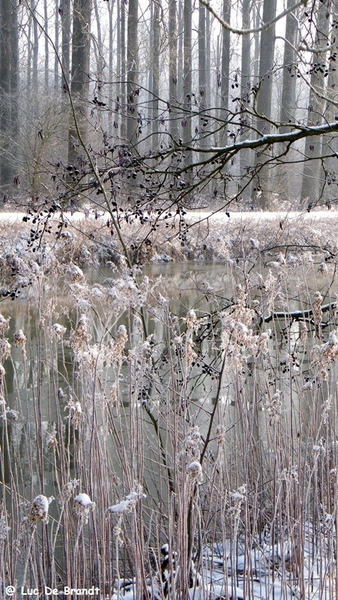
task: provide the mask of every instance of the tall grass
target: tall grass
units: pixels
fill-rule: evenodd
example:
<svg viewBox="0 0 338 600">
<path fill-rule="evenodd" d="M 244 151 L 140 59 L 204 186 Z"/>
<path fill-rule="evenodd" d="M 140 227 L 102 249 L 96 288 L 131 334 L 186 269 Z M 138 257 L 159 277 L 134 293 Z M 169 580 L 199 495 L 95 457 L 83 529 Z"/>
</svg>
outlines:
<svg viewBox="0 0 338 600">
<path fill-rule="evenodd" d="M 316 590 L 321 598 L 336 599 L 337 421 L 336 361 L 338 356 L 335 305 L 323 315 L 321 304 L 333 300 L 332 272 L 318 274 L 316 264 L 301 265 L 279 257 L 267 270 L 228 263 L 225 281 L 191 274 L 178 281 L 189 293 L 175 295 L 164 280 L 152 279 L 120 267 L 105 284 L 89 284 L 80 268 L 54 261 L 45 267 L 43 252 L 20 267 L 31 271 L 32 285 L 17 315 L 9 301 L 1 305 L 0 329 L 1 459 L 0 570 L 1 594 L 7 584 L 30 587 L 81 588 L 99 587 L 102 598 L 110 598 L 129 581 L 137 600 L 153 595 L 175 599 L 194 595 L 230 597 L 239 585 L 246 598 L 254 598 L 260 579 L 264 596 L 312 598 Z M 275 311 L 290 313 L 297 307 L 314 308 L 311 317 L 263 319 Z M 160 549 L 168 543 L 168 555 Z"/>
</svg>

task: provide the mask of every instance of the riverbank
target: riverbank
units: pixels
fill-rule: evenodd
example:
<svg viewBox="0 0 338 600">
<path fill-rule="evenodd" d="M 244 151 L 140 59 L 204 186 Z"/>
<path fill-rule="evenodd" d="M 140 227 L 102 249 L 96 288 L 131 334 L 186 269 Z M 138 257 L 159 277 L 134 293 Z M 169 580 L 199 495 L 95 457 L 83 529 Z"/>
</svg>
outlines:
<svg viewBox="0 0 338 600">
<path fill-rule="evenodd" d="M 133 264 L 194 260 L 234 261 L 245 260 L 256 262 L 258 257 L 264 262 L 279 260 L 281 254 L 286 261 L 311 261 L 316 254 L 317 260 L 332 260 L 338 252 L 336 237 L 338 213 L 334 211 L 257 213 L 221 212 L 213 214 L 198 211 L 185 214 L 170 214 L 158 216 L 144 213 L 139 217 L 126 212 L 118 216 L 119 231 Z M 110 261 L 119 266 L 123 258 L 123 249 L 109 214 L 88 211 L 81 213 L 58 213 L 49 218 L 42 213 L 38 218 L 21 213 L 0 213 L 0 248 L 1 256 L 14 252 L 51 250 L 59 260 L 74 261 L 78 266 L 99 265 Z"/>
</svg>

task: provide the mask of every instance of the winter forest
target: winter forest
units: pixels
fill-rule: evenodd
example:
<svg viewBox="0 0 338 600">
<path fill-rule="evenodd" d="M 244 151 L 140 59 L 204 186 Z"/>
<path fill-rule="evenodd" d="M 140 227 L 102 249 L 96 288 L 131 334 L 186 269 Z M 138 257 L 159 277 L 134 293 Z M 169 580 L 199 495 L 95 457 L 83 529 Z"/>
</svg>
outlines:
<svg viewBox="0 0 338 600">
<path fill-rule="evenodd" d="M 338 600 L 337 524 L 338 514 L 338 248 L 337 236 L 338 82 L 338 0 L 0 0 L 0 600 L 48 597 L 117 600 Z"/>
<path fill-rule="evenodd" d="M 90 200 L 98 204 L 116 202 L 116 196 L 142 209 L 181 203 L 185 206 L 227 207 L 232 202 L 250 208 L 332 206 L 336 201 L 337 73 L 336 69 L 338 6 L 334 0 L 289 1 L 273 0 L 226 0 L 215 2 L 184 0 L 148 1 L 93 0 L 18 2 L 1 0 L 0 81 L 1 123 L 1 159 L 0 184 L 3 204 L 38 206 L 51 196 L 64 206 L 82 204 Z"/>
</svg>

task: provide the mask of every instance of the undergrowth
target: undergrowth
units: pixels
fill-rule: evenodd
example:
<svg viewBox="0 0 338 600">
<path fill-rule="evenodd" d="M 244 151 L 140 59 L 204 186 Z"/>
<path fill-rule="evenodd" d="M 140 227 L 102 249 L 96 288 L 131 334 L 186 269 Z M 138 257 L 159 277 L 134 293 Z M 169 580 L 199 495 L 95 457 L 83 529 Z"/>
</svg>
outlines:
<svg viewBox="0 0 338 600">
<path fill-rule="evenodd" d="M 21 292 L 18 307 L 6 299 L 0 306 L 0 370 L 1 450 L 0 576 L 1 594 L 8 584 L 31 588 L 98 587 L 102 598 L 117 597 L 128 581 L 136 597 L 187 598 L 192 589 L 211 598 L 213 573 L 222 576 L 224 599 L 240 584 L 246 598 L 254 598 L 253 579 L 263 572 L 269 590 L 279 581 L 283 597 L 310 598 L 315 589 L 325 598 L 336 598 L 337 426 L 337 370 L 338 344 L 334 252 L 323 245 L 298 254 L 281 244 L 267 256 L 256 237 L 248 240 L 239 229 L 243 252 L 236 255 L 228 242 L 222 275 L 203 277 L 184 267 L 175 281 L 148 276 L 138 264 L 130 269 L 123 260 L 110 262 L 111 278 L 90 283 L 75 253 L 75 239 L 57 238 L 54 248 L 43 244 L 28 250 L 22 237 L 17 248 L 8 248 L 3 271 L 4 287 Z M 74 244 L 74 253 L 55 250 L 60 243 Z"/>
</svg>

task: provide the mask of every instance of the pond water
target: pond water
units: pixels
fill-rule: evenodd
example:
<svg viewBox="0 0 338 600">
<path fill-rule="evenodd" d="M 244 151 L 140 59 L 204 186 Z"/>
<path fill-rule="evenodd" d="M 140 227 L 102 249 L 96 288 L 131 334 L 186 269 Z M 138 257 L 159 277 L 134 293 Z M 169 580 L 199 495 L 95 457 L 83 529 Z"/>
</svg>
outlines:
<svg viewBox="0 0 338 600">
<path fill-rule="evenodd" d="M 5 377 L 6 407 L 18 412 L 18 421 L 7 423 L 14 461 L 20 460 L 24 481 L 32 483 L 32 472 L 28 462 L 29 454 L 26 447 L 27 439 L 36 435 L 35 410 L 34 405 L 38 395 L 41 424 L 41 434 L 45 436 L 67 404 L 69 391 L 75 389 L 80 395 L 78 375 L 74 366 L 73 353 L 66 342 L 63 348 L 52 335 L 52 326 L 55 320 L 67 328 L 65 338 L 69 337 L 70 331 L 74 329 L 81 310 L 81 303 L 77 303 L 72 296 L 67 297 L 67 288 L 61 285 L 56 299 L 48 288 L 40 296 L 29 293 L 25 299 L 13 301 L 5 299 L 0 306 L 0 311 L 6 319 L 10 318 L 9 326 L 5 334 L 12 345 L 11 354 L 4 362 L 6 373 Z M 158 292 L 164 294 L 169 301 L 170 310 L 175 317 L 182 318 L 192 308 L 201 314 L 207 314 L 229 304 L 233 288 L 228 270 L 225 264 L 203 263 L 168 263 L 148 266 L 137 278 L 141 280 L 145 276 L 159 282 L 150 301 L 155 307 Z M 117 277 L 109 267 L 86 270 L 85 275 L 89 288 L 99 284 L 112 289 Z M 148 335 L 155 335 L 158 341 L 166 337 L 165 324 L 150 311 L 145 316 L 147 325 Z M 116 319 L 114 330 L 123 323 L 132 333 L 133 327 L 130 311 L 121 310 Z M 27 337 L 26 353 L 24 358 L 21 347 L 17 348 L 13 345 L 14 333 L 21 329 Z M 65 396 L 61 404 L 55 401 L 55 393 L 60 386 L 65 392 Z M 115 374 L 107 368 L 106 385 L 110 384 Z M 205 383 L 194 400 L 199 400 L 203 395 L 202 390 L 208 387 Z M 48 484 L 48 475 L 45 480 L 47 490 L 50 494 L 53 485 Z M 3 439 L 3 423 L 0 421 L 0 433 Z M 128 392 L 124 402 L 128 407 Z M 96 335 L 94 325 L 92 336 Z M 135 342 L 135 335 L 129 343 Z M 121 377 L 123 381 L 123 367 Z"/>
<path fill-rule="evenodd" d="M 14 543 L 21 544 L 33 497 L 41 493 L 60 500 L 51 502 L 52 531 L 50 543 L 60 568 L 50 575 L 62 579 L 69 557 L 64 548 L 67 535 L 60 525 L 66 512 L 61 502 L 67 482 L 79 480 L 80 491 L 88 491 L 96 501 L 99 535 L 108 535 L 106 512 L 109 504 L 125 496 L 141 482 L 147 496 L 145 518 L 148 535 L 162 540 L 167 527 L 160 522 L 172 519 L 171 495 L 179 496 L 179 482 L 190 465 L 204 461 L 206 471 L 200 493 L 206 503 L 202 507 L 216 532 L 220 507 L 210 491 L 220 484 L 230 506 L 229 492 L 248 485 L 259 505 L 290 501 L 282 489 L 287 478 L 302 481 L 302 467 L 311 463 L 311 447 L 318 446 L 321 455 L 328 454 L 334 465 L 336 449 L 332 447 L 337 431 L 336 340 L 329 337 L 336 324 L 335 308 L 322 316 L 326 327 L 313 325 L 312 318 L 293 321 L 287 317 L 264 323 L 260 320 L 276 310 L 289 312 L 313 307 L 315 291 L 322 290 L 322 303 L 335 301 L 336 287 L 333 270 L 322 273 L 314 263 L 296 268 L 243 265 L 187 262 L 150 265 L 136 276 L 137 288 L 129 277 L 121 277 L 109 267 L 89 271 L 78 281 L 47 282 L 23 300 L 1 302 L 0 311 L 10 325 L 2 334 L 12 345 L 10 355 L 2 342 L 4 377 L 0 427 L 0 477 L 2 494 L 16 523 L 10 525 Z M 14 578 L 22 578 L 26 567 L 20 553 L 9 560 Z M 13 344 L 14 335 L 21 329 L 27 338 L 26 346 Z M 95 544 L 88 529 L 85 542 L 94 554 Z M 304 470 L 304 491 L 308 484 L 309 466 Z M 59 336 L 55 331 L 55 323 L 66 328 Z M 305 493 L 313 511 L 313 496 Z M 75 516 L 68 512 L 70 530 Z M 275 476 L 274 492 L 270 489 Z"/>
<path fill-rule="evenodd" d="M 12 443 L 25 454 L 23 440 L 26 434 L 27 423 L 34 418 L 31 409 L 32 398 L 38 393 L 41 397 L 40 411 L 45 433 L 57 418 L 56 405 L 51 398 L 50 370 L 56 369 L 59 384 L 63 380 L 66 388 L 76 387 L 78 379 L 70 347 L 57 348 L 57 357 L 55 365 L 51 356 L 51 348 L 47 348 L 51 334 L 45 326 L 47 320 L 40 298 L 29 295 L 26 299 L 13 302 L 9 300 L 3 301 L 0 306 L 3 316 L 10 319 L 6 337 L 12 341 L 15 332 L 21 329 L 27 337 L 27 353 L 24 361 L 21 348 L 12 347 L 12 356 L 4 361 L 6 371 L 5 384 L 7 406 L 20 414 L 19 421 L 13 426 Z M 185 318 L 189 310 L 195 310 L 199 318 L 209 320 L 215 331 L 204 334 L 205 341 L 200 343 L 200 352 L 205 358 L 206 373 L 193 392 L 193 399 L 196 403 L 202 400 L 212 403 L 217 386 L 211 382 L 212 375 L 207 368 L 215 360 L 219 362 L 218 349 L 220 344 L 219 315 L 230 307 L 236 294 L 236 275 L 234 269 L 223 263 L 194 262 L 180 263 L 170 262 L 146 266 L 136 279 L 141 280 L 146 276 L 157 283 L 154 293 L 150 295 L 150 304 L 156 305 L 159 293 L 168 300 L 168 308 L 175 319 Z M 312 265 L 303 282 L 296 271 L 289 273 L 287 286 L 296 292 L 287 298 L 287 311 L 310 308 L 311 295 L 319 287 L 324 287 L 325 277 L 320 278 Z M 48 290 L 42 301 L 48 305 L 50 324 L 54 318 L 70 331 L 74 329 L 81 310 L 81 303 L 75 302 L 73 297 L 68 298 L 64 286 L 60 286 L 58 298 L 51 298 Z M 289 321 L 281 320 L 274 323 L 271 347 L 277 347 L 282 371 L 285 366 L 287 385 L 289 368 L 288 363 L 291 346 L 296 346 L 301 334 L 299 321 L 290 325 Z M 108 266 L 97 269 L 88 269 L 85 274 L 89 288 L 98 284 L 112 288 L 118 276 Z M 168 325 L 152 309 L 145 314 L 148 335 L 154 335 L 157 341 L 166 339 Z M 132 334 L 133 326 L 130 310 L 125 310 L 116 320 L 114 327 L 124 324 Z M 309 347 L 302 353 L 302 371 L 307 372 L 312 343 L 310 336 Z M 227 392 L 227 378 L 223 376 L 223 391 L 224 401 L 231 405 L 234 399 Z M 251 297 L 260 297 L 260 293 L 261 273 L 256 284 L 250 292 Z M 285 309 L 285 295 L 281 292 L 277 309 Z M 261 266 L 259 271 L 266 274 L 268 270 Z M 193 382 L 195 374 L 193 368 L 190 375 Z M 114 375 L 108 371 L 107 382 Z M 30 478 L 30 470 L 25 478 Z M 283 360 L 284 353 L 287 358 Z"/>
</svg>

